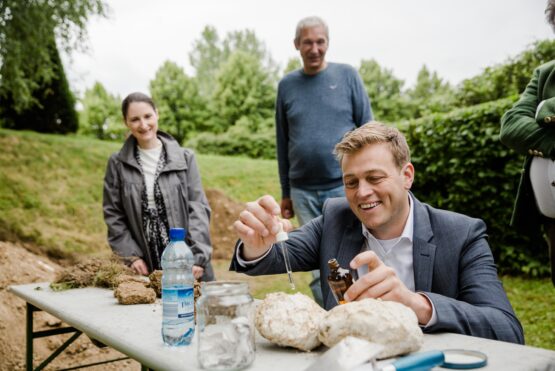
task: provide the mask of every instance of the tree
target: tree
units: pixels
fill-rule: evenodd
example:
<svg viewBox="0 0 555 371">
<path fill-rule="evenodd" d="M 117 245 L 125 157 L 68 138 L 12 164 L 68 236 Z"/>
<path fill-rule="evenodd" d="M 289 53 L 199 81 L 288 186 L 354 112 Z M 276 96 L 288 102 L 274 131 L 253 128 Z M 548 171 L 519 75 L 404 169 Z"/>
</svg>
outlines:
<svg viewBox="0 0 555 371">
<path fill-rule="evenodd" d="M 119 139 L 123 139 L 127 129 L 123 122 L 120 106 L 121 99 L 107 92 L 103 85 L 96 81 L 92 88 L 86 90 L 81 101 L 83 108 L 80 114 L 80 133 L 88 135 L 93 135 L 99 139 L 109 139 L 114 140 Z"/>
<path fill-rule="evenodd" d="M 195 69 L 200 95 L 207 97 L 213 90 L 214 82 L 216 73 L 221 63 L 223 52 L 221 49 L 220 40 L 217 31 L 214 27 L 206 25 L 203 30 L 200 38 L 194 42 L 192 51 L 189 54 L 190 65 Z"/>
<path fill-rule="evenodd" d="M 27 129 L 40 132 L 55 133 L 63 133 L 76 132 L 78 128 L 78 120 L 75 108 L 75 100 L 69 88 L 54 36 L 53 32 L 44 32 L 50 35 L 45 46 L 51 68 L 52 76 L 42 78 L 33 82 L 34 88 L 31 93 L 32 100 L 38 103 L 18 110 L 17 105 L 17 94 L 8 91 L 0 102 L 0 112 L 3 117 L 5 127 L 22 130 Z M 4 77 L 9 66 L 2 65 L 0 72 Z"/>
<path fill-rule="evenodd" d="M 373 60 L 362 60 L 360 65 L 359 72 L 370 99 L 374 117 L 378 120 L 386 122 L 395 122 L 403 118 L 407 118 L 407 103 L 402 97 L 402 89 L 404 81 L 396 78 L 391 70 L 381 67 L 378 62 Z"/>
<path fill-rule="evenodd" d="M 277 67 L 270 54 L 267 50 L 263 42 L 258 39 L 252 30 L 245 30 L 229 32 L 221 42 L 215 27 L 210 26 L 206 26 L 201 34 L 200 38 L 194 42 L 193 49 L 189 55 L 190 62 L 196 72 L 195 78 L 197 79 L 200 95 L 206 99 L 210 98 L 216 87 L 216 74 L 220 69 L 234 53 L 240 51 L 255 57 L 269 73 L 270 79 L 274 81 L 277 79 Z"/>
<path fill-rule="evenodd" d="M 433 113 L 446 112 L 454 108 L 454 91 L 448 82 L 444 82 L 435 71 L 431 73 L 424 64 L 418 74 L 415 86 L 407 91 L 407 96 L 412 107 L 410 116 L 416 118 Z"/>
<path fill-rule="evenodd" d="M 208 119 L 206 110 L 206 103 L 199 94 L 199 90 L 196 80 L 191 78 L 186 75 L 183 69 L 173 62 L 167 60 L 157 71 L 155 77 L 150 83 L 150 90 L 152 97 L 157 105 L 160 116 L 160 127 L 174 136 L 180 143 L 197 131 L 207 129 L 208 125 Z"/>
<path fill-rule="evenodd" d="M 285 75 L 289 73 L 298 69 L 302 68 L 302 64 L 298 57 L 294 57 L 289 59 L 284 70 L 283 75 Z"/>
<path fill-rule="evenodd" d="M 213 111 L 221 118 L 220 131 L 225 131 L 243 117 L 248 118 L 251 130 L 255 131 L 259 129 L 262 122 L 274 114 L 275 88 L 269 72 L 265 70 L 257 56 L 238 51 L 231 55 L 226 63 L 222 65 L 216 79 L 216 88 L 213 95 Z"/>
<path fill-rule="evenodd" d="M 229 32 L 223 42 L 223 57 L 222 62 L 226 62 L 233 53 L 240 51 L 255 57 L 260 61 L 262 65 L 269 73 L 272 79 L 277 78 L 277 65 L 266 48 L 265 43 L 258 39 L 254 31 L 253 30 L 245 29 L 245 30 Z"/>
<path fill-rule="evenodd" d="M 60 70 L 59 66 L 52 57 L 51 46 L 51 33 L 44 30 L 54 30 L 56 37 L 60 42 L 61 48 L 66 52 L 81 46 L 86 38 L 86 23 L 90 16 L 97 15 L 104 16 L 107 8 L 102 0 L 36 0 L 32 1 L 10 0 L 1 0 L 0 5 L 0 61 L 2 68 L 0 75 L 0 100 L 11 99 L 14 111 L 19 112 L 39 103 L 40 94 L 34 94 L 35 90 L 54 79 Z"/>
<path fill-rule="evenodd" d="M 242 51 L 235 51 L 221 67 L 216 76 L 216 87 L 211 100 L 210 110 L 213 114 L 211 119 L 214 125 L 211 131 L 202 133 L 187 141 L 186 145 L 194 148 L 201 153 L 216 153 L 224 155 L 245 155 L 256 158 L 275 158 L 275 139 L 274 118 L 275 86 L 269 73 L 256 56 Z"/>
<path fill-rule="evenodd" d="M 419 71 L 417 76 L 417 80 L 415 86 L 409 90 L 408 94 L 412 98 L 421 99 L 419 98 L 425 99 L 429 98 L 434 94 L 443 87 L 443 83 L 435 71 L 432 74 L 424 64 Z"/>
</svg>

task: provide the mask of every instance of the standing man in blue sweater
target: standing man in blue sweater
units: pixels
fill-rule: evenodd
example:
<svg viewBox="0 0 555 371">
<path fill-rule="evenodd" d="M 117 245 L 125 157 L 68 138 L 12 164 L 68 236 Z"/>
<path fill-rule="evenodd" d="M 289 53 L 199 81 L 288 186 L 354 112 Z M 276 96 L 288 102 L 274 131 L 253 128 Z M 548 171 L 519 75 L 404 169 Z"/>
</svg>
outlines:
<svg viewBox="0 0 555 371">
<path fill-rule="evenodd" d="M 325 200 L 334 197 L 344 197 L 341 169 L 333 154 L 334 147 L 342 138 L 344 134 L 373 119 L 367 93 L 361 80 L 355 69 L 350 65 L 326 62 L 325 57 L 329 43 L 329 36 L 327 24 L 320 17 L 306 17 L 297 24 L 294 46 L 299 52 L 303 62 L 303 68 L 289 73 L 279 82 L 276 106 L 276 123 L 277 153 L 282 194 L 281 207 L 283 217 L 289 219 L 296 215 L 301 225 L 320 215 Z M 310 285 L 316 301 L 323 306 L 319 275 L 319 271 L 312 271 L 314 279 Z"/>
</svg>

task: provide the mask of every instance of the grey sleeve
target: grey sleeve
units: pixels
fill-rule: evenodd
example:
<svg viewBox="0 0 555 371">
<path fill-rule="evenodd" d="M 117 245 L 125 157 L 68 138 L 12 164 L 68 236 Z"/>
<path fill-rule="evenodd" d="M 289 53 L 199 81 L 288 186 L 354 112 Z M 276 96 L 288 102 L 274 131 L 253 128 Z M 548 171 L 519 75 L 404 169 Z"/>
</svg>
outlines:
<svg viewBox="0 0 555 371">
<path fill-rule="evenodd" d="M 285 109 L 284 111 L 283 102 L 281 96 L 282 91 L 278 88 L 278 92 L 276 102 L 275 127 L 276 127 L 276 145 L 278 164 L 279 175 L 282 193 L 282 198 L 290 198 L 289 170 L 290 164 L 289 165 L 288 150 L 288 124 Z"/>
<path fill-rule="evenodd" d="M 212 250 L 212 246 L 210 238 L 210 220 L 211 210 L 202 186 L 200 173 L 193 152 L 186 150 L 185 154 L 188 168 L 187 170 L 188 210 L 188 234 L 192 244 L 191 248 L 195 258 L 195 264 L 204 267 L 207 265 L 211 258 Z"/>
<path fill-rule="evenodd" d="M 486 226 L 481 220 L 475 220 L 466 237 L 464 246 L 461 251 L 458 269 L 459 277 L 456 297 L 452 298 L 435 293 L 426 293 L 432 302 L 436 310 L 437 320 L 435 324 L 425 328 L 424 332 L 449 331 L 474 336 L 522 344 L 524 343 L 523 330 L 513 311 L 502 285 L 497 276 L 497 271 L 492 254 L 486 239 Z"/>
<path fill-rule="evenodd" d="M 307 271 L 319 269 L 319 253 L 322 229 L 323 225 L 323 217 L 320 216 L 299 228 L 289 233 L 289 239 L 283 243 L 287 245 L 292 271 Z M 228 270 L 240 272 L 255 276 L 260 275 L 275 274 L 286 273 L 284 258 L 279 244 L 275 244 L 273 248 L 257 263 L 246 266 L 242 266 L 237 259 L 237 250 L 242 244 L 240 240 L 236 244 L 232 260 Z"/>
<path fill-rule="evenodd" d="M 357 71 L 353 69 L 352 87 L 353 91 L 352 95 L 353 113 L 353 119 L 357 127 L 359 127 L 368 122 L 373 120 L 373 116 L 370 102 L 369 97 L 361 78 Z"/>
<path fill-rule="evenodd" d="M 124 261 L 128 258 L 137 257 L 144 258 L 143 253 L 137 242 L 132 237 L 128 227 L 128 222 L 121 202 L 120 179 L 117 168 L 117 160 L 113 154 L 108 162 L 104 180 L 103 195 L 103 206 L 104 220 L 107 226 L 108 232 L 108 242 L 113 252 L 122 257 Z"/>
</svg>

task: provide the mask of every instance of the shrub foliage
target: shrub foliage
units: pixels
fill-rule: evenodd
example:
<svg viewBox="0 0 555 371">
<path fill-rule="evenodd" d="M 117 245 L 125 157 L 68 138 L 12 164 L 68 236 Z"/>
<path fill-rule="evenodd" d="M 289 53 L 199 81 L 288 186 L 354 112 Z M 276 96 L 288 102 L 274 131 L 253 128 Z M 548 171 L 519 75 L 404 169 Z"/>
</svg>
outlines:
<svg viewBox="0 0 555 371">
<path fill-rule="evenodd" d="M 488 226 L 489 241 L 498 265 L 502 273 L 523 273 L 534 276 L 543 276 L 549 272 L 546 246 L 543 241 L 533 241 L 511 229 L 509 224 L 523 161 L 523 157 L 505 147 L 499 140 L 499 122 L 503 113 L 511 107 L 517 97 L 503 99 L 453 111 L 445 114 L 437 114 L 402 123 L 399 128 L 405 133 L 412 155 L 412 161 L 415 166 L 416 174 L 413 190 L 420 199 L 436 207 L 451 210 L 484 220 Z"/>
</svg>

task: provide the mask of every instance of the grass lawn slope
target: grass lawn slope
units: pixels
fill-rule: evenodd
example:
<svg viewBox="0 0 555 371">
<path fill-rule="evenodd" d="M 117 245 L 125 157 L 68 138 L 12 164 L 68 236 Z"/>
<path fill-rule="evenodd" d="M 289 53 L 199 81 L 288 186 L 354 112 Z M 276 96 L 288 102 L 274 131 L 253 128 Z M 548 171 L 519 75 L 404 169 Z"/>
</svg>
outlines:
<svg viewBox="0 0 555 371">
<path fill-rule="evenodd" d="M 13 131 L 0 129 L 0 146 L 3 150 L 0 159 L 0 240 L 21 240 L 34 243 L 44 248 L 49 255 L 56 256 L 72 253 L 96 253 L 107 251 L 106 230 L 102 215 L 102 190 L 105 167 L 110 154 L 118 150 L 121 144 L 74 136 L 62 136 Z M 242 202 L 254 199 L 265 193 L 270 193 L 277 197 L 279 193 L 276 161 L 206 155 L 197 157 L 205 188 L 218 188 L 232 198 Z"/>
</svg>

